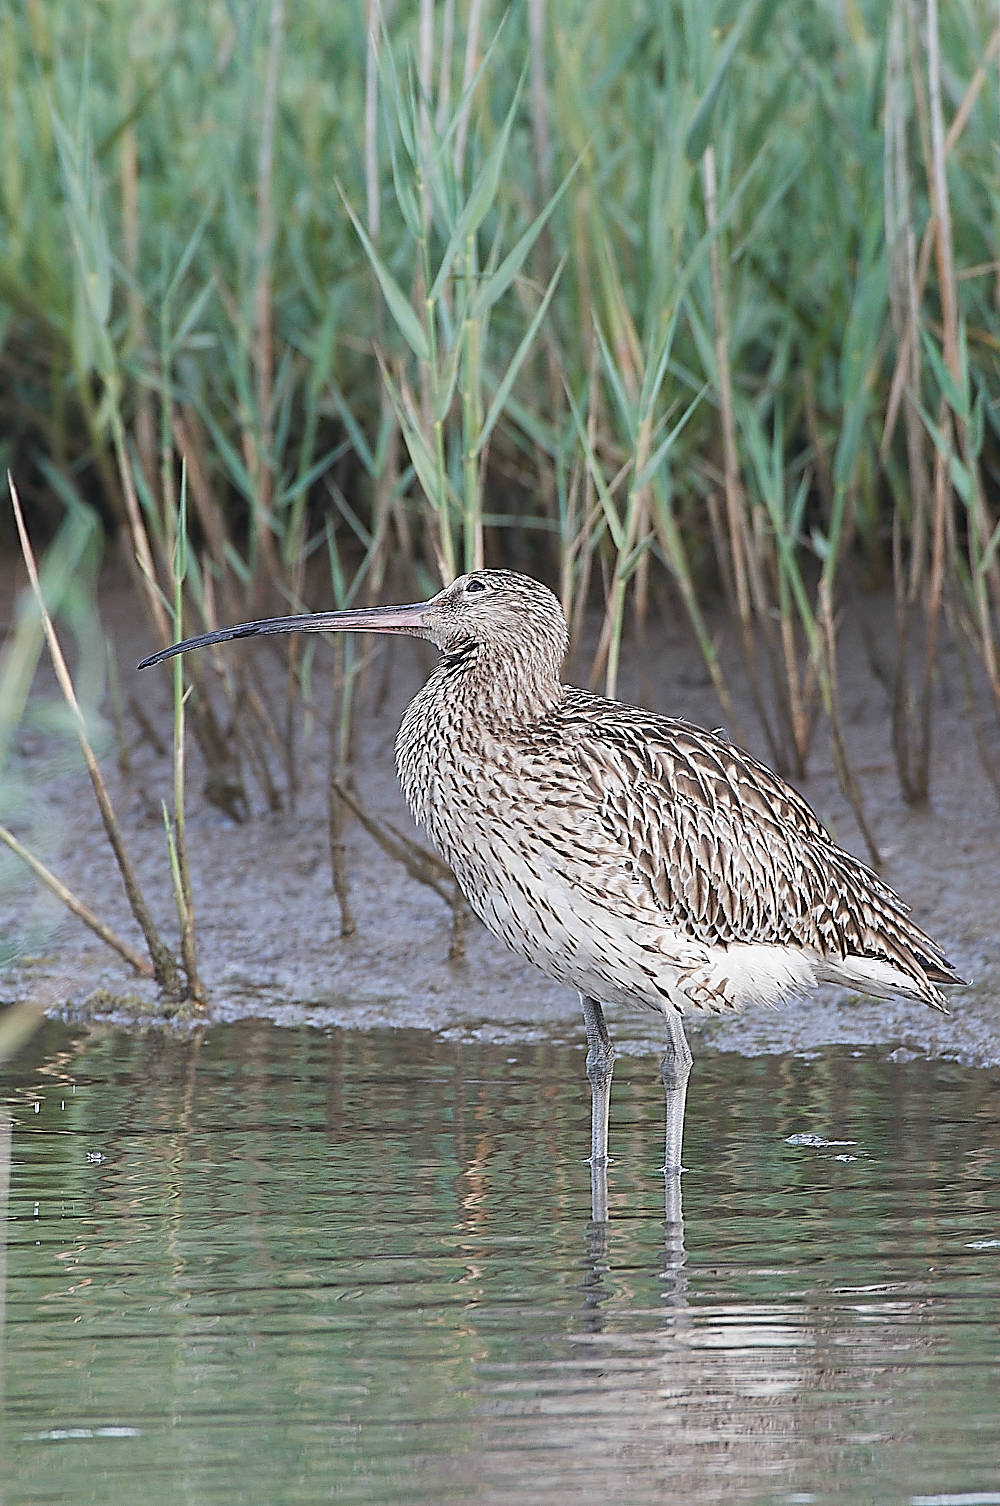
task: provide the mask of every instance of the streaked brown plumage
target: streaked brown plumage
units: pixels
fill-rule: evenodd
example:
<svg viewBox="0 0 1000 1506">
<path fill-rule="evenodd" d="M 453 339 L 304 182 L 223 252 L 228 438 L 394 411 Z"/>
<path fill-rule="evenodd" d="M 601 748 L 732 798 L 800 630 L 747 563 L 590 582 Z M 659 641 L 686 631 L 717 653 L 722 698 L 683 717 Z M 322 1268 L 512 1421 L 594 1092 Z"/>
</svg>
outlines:
<svg viewBox="0 0 1000 1506">
<path fill-rule="evenodd" d="M 741 985 L 735 967 L 726 987 L 724 957 L 735 947 L 798 952 L 819 981 L 827 975 L 861 988 L 902 993 L 944 1007 L 936 983 L 959 981 L 936 945 L 910 921 L 902 902 L 873 872 L 834 844 L 805 801 L 789 785 L 721 735 L 564 686 L 558 678 L 567 643 L 561 610 L 547 587 L 508 572 L 480 572 L 451 586 L 423 621 L 445 654 L 404 715 L 396 743 L 398 771 L 411 811 L 454 871 L 476 913 L 517 951 L 585 991 L 606 984 L 602 998 L 637 999 L 660 1007 L 720 1009 L 809 986 L 801 966 L 787 987 L 782 971 L 769 989 L 766 977 Z M 575 933 L 567 936 L 563 904 L 606 913 L 588 954 Z M 527 905 L 510 914 L 510 887 L 523 888 Z"/>
<path fill-rule="evenodd" d="M 337 630 L 401 632 L 429 638 L 443 656 L 404 714 L 396 742 L 397 767 L 407 802 L 483 922 L 521 955 L 581 991 L 591 1048 L 588 1065 L 595 1092 L 594 1159 L 606 1158 L 606 1112 L 613 1054 L 598 1002 L 641 1002 L 663 1011 L 672 1029 L 664 1079 L 679 1079 L 681 1119 L 689 1055 L 677 1022 L 687 1010 L 723 1010 L 754 1001 L 773 1002 L 826 980 L 878 995 L 898 993 L 944 1009 L 938 985 L 961 982 L 936 944 L 911 921 L 901 900 L 870 869 L 835 844 L 797 791 L 722 735 L 568 687 L 559 678 L 568 640 L 560 604 L 546 586 L 513 572 L 484 570 L 460 578 L 430 601 L 412 606 L 277 619 L 191 639 L 179 649 L 253 633 Z M 598 1095 L 604 1098 L 604 1126 L 598 1124 Z M 679 1169 L 679 1128 L 672 1163 Z"/>
</svg>

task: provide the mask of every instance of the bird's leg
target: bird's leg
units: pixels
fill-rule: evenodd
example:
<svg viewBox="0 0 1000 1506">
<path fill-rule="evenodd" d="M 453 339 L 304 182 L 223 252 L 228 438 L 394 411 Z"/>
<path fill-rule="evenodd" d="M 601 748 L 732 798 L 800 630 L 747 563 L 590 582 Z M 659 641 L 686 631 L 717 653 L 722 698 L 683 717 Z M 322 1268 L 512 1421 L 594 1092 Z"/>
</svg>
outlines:
<svg viewBox="0 0 1000 1506">
<path fill-rule="evenodd" d="M 669 1044 L 661 1062 L 660 1070 L 665 1092 L 665 1157 L 666 1217 L 668 1223 L 682 1223 L 680 1181 L 682 1148 L 686 1095 L 687 1086 L 692 1064 L 692 1055 L 686 1039 L 680 1014 L 670 1008 L 666 1013 L 669 1032 Z"/>
<path fill-rule="evenodd" d="M 607 1178 L 609 1106 L 615 1052 L 607 1028 L 600 1003 L 581 994 L 588 1044 L 586 1068 L 592 1091 L 592 1130 L 590 1163 L 592 1175 L 592 1217 L 594 1222 L 606 1222 L 608 1213 Z"/>
</svg>

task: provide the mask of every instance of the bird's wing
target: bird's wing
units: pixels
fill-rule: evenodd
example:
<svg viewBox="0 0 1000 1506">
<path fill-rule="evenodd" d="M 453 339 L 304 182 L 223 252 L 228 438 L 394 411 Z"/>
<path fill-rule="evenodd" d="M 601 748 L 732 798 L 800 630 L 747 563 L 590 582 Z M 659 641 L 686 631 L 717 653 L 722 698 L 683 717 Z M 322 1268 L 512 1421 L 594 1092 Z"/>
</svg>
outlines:
<svg viewBox="0 0 1000 1506">
<path fill-rule="evenodd" d="M 620 871 L 622 863 L 645 887 L 650 903 L 693 938 L 713 945 L 753 942 L 808 947 L 827 957 L 879 956 L 941 982 L 955 977 L 940 950 L 909 920 L 905 905 L 869 868 L 835 845 L 807 803 L 787 783 L 748 754 L 717 735 L 683 722 L 588 697 L 575 718 L 572 698 L 564 709 L 568 734 L 564 741 L 584 778 L 577 784 L 587 791 L 589 821 L 581 822 L 596 850 L 595 883 L 607 881 L 602 866 Z"/>
</svg>

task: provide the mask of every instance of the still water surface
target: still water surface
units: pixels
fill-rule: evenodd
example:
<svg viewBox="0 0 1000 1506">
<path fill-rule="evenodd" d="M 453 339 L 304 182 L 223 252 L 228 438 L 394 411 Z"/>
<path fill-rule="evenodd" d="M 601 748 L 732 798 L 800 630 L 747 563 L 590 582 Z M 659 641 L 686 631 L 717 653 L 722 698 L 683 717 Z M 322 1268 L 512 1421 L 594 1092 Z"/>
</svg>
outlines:
<svg viewBox="0 0 1000 1506">
<path fill-rule="evenodd" d="M 419 1032 L 331 1033 L 248 1022 L 188 1039 L 112 1031 L 87 1037 L 50 1025 L 0 1082 L 12 1126 L 5 1276 L 3 1505 L 73 1503 L 497 1502 L 1000 1502 L 1000 1093 L 997 1073 L 834 1050 L 809 1058 L 700 1054 L 690 1084 L 683 1227 L 664 1224 L 660 1093 L 655 1060 L 619 1059 L 612 1103 L 611 1225 L 589 1223 L 589 1104 L 581 1048 L 461 1044 Z"/>
</svg>

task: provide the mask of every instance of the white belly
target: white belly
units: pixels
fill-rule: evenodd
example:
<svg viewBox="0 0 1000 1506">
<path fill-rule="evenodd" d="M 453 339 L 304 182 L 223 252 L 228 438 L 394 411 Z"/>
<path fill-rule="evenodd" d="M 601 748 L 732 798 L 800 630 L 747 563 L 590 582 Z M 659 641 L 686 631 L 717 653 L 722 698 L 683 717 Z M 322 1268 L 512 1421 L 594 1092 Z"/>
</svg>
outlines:
<svg viewBox="0 0 1000 1506">
<path fill-rule="evenodd" d="M 544 852 L 500 847 L 495 836 L 482 863 L 466 852 L 446 854 L 473 909 L 491 932 L 550 976 L 604 1003 L 640 1003 L 659 1009 L 723 1011 L 751 1003 L 777 1003 L 816 984 L 815 960 L 802 950 L 754 943 L 723 948 L 691 939 L 659 913 L 640 918 L 628 892 L 631 882 L 622 875 L 622 894 L 598 898 L 544 861 Z"/>
</svg>

